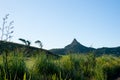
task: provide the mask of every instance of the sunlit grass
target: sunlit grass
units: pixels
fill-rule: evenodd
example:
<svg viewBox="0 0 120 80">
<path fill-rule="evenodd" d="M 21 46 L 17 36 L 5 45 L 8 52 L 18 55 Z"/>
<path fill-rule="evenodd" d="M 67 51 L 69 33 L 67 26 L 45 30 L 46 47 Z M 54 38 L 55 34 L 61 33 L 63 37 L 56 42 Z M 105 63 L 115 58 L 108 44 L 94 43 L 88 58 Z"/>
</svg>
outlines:
<svg viewBox="0 0 120 80">
<path fill-rule="evenodd" d="M 33 68 L 35 64 L 36 58 L 32 57 L 28 58 L 25 58 L 25 61 L 26 65 L 29 69 Z"/>
<path fill-rule="evenodd" d="M 8 73 L 4 72 L 5 69 L 5 65 L 3 61 L 4 59 L 3 55 L 0 55 L 0 79 L 5 79 L 3 80 L 10 78 L 8 79 L 13 79 L 18 80 L 16 79 L 25 80 L 49 80 L 47 79 L 52 80 L 113 80 L 119 77 L 120 71 L 120 57 L 118 57 L 110 55 L 105 55 L 97 57 L 92 53 L 84 54 L 73 54 L 65 55 L 57 59 L 48 56 L 43 53 L 38 55 L 36 55 L 29 57 L 24 56 L 22 53 L 16 54 L 10 53 L 7 57 L 8 62 L 7 63 Z M 8 74 L 9 72 L 9 75 L 5 75 Z M 8 76 L 10 77 L 5 77 Z"/>
</svg>

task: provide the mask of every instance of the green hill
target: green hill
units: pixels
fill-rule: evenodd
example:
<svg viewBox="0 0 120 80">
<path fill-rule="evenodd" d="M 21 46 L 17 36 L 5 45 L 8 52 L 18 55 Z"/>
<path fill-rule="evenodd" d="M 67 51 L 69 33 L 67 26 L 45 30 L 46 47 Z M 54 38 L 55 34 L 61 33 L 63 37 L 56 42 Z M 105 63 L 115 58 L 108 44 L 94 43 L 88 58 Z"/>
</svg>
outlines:
<svg viewBox="0 0 120 80">
<path fill-rule="evenodd" d="M 50 52 L 57 54 L 61 54 L 74 53 L 86 53 L 93 52 L 98 55 L 107 54 L 120 55 L 120 47 L 111 48 L 103 47 L 105 48 L 100 48 L 96 49 L 91 47 L 87 47 L 81 44 L 75 39 L 74 39 L 71 44 L 68 45 L 63 48 L 59 49 L 51 49 Z"/>
<path fill-rule="evenodd" d="M 81 44 L 75 39 L 74 39 L 71 44 L 68 45 L 63 48 L 59 49 L 51 49 L 50 51 L 53 53 L 60 54 L 73 53 L 87 53 L 91 51 L 92 51 L 96 50 L 93 48 L 87 47 Z"/>
<path fill-rule="evenodd" d="M 34 55 L 34 53 L 39 53 L 40 50 L 42 52 L 43 51 L 47 54 L 58 56 L 56 55 L 61 54 L 63 55 L 69 53 L 86 53 L 93 52 L 98 55 L 108 54 L 117 55 L 117 56 L 120 55 L 120 47 L 116 47 L 112 48 L 105 47 L 96 49 L 95 48 L 87 47 L 81 44 L 75 39 L 74 39 L 71 44 L 68 45 L 63 48 L 58 49 L 54 49 L 48 50 L 42 49 L 35 47 L 31 46 L 27 46 L 22 44 L 11 42 L 0 41 L 0 54 L 4 53 L 2 52 L 13 51 L 17 50 L 24 51 L 25 51 L 25 55 L 31 56 L 29 55 Z"/>
<path fill-rule="evenodd" d="M 22 44 L 11 42 L 0 41 L 0 54 L 5 53 L 3 52 L 17 51 L 24 51 L 25 55 L 30 56 L 36 54 L 34 53 L 45 52 L 46 54 L 58 56 L 55 54 L 54 54 L 51 52 L 47 50 L 38 48 L 36 47 L 31 46 L 27 46 Z"/>
</svg>

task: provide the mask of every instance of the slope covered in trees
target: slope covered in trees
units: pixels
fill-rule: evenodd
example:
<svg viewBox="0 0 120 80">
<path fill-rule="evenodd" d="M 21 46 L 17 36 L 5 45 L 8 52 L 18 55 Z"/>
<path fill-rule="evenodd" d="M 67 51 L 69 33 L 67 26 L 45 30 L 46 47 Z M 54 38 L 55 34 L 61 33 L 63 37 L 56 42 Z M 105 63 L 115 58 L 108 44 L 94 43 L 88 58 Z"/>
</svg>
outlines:
<svg viewBox="0 0 120 80">
<path fill-rule="evenodd" d="M 74 39 L 71 44 L 68 45 L 63 48 L 59 49 L 51 49 L 50 51 L 53 53 L 57 54 L 61 54 L 74 53 L 87 53 L 92 52 L 98 55 L 107 54 L 120 55 L 120 47 L 108 48 L 107 47 L 101 48 L 96 49 L 91 47 L 87 47 L 81 44 L 75 39 Z"/>
<path fill-rule="evenodd" d="M 25 55 L 29 56 L 34 55 L 33 53 L 45 52 L 46 54 L 58 56 L 55 54 L 54 54 L 51 52 L 47 50 L 35 47 L 30 46 L 28 45 L 24 45 L 16 43 L 3 41 L 0 41 L 0 54 L 4 53 L 2 52 L 6 52 L 17 51 L 15 50 L 19 51 L 23 51 L 25 54 Z"/>
</svg>

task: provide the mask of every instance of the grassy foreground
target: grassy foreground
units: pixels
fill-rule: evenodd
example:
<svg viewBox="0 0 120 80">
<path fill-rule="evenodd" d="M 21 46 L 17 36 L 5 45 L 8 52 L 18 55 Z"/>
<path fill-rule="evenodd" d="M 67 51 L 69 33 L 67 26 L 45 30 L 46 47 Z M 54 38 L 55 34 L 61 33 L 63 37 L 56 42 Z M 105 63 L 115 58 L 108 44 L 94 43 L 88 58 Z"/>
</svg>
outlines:
<svg viewBox="0 0 120 80">
<path fill-rule="evenodd" d="M 16 54 L 14 53 L 10 53 L 7 56 L 4 54 L 0 56 L 0 80 L 114 80 L 120 77 L 120 57 L 110 56 L 112 55 L 104 55 L 99 57 L 95 57 L 95 55 L 91 53 L 85 54 L 86 55 L 80 54 L 72 54 L 63 56 L 60 58 L 51 57 L 48 56 L 43 53 L 29 57 L 27 57 L 23 56 L 23 53 Z"/>
</svg>

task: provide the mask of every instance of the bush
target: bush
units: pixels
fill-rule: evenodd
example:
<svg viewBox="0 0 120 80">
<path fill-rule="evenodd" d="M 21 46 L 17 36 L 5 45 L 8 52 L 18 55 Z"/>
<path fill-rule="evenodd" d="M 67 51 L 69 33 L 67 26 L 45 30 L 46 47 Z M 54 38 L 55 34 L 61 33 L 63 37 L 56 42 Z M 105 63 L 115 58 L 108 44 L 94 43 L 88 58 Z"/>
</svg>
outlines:
<svg viewBox="0 0 120 80">
<path fill-rule="evenodd" d="M 35 56 L 35 55 L 31 57 L 24 57 L 21 55 L 20 55 L 21 53 L 17 54 L 14 54 L 10 55 L 10 54 L 6 56 L 4 55 L 3 54 L 3 59 L 0 57 L 0 61 L 1 60 L 3 60 L 3 62 L 0 62 L 0 80 L 37 80 L 113 80 L 117 79 L 120 75 L 120 58 L 118 57 L 111 56 L 105 55 L 97 57 L 95 57 L 95 55 L 91 53 L 83 55 L 79 54 L 75 54 L 65 55 L 58 59 L 52 58 L 54 57 L 49 57 L 43 53 Z M 26 63 L 28 64 L 26 67 Z M 30 66 L 31 64 L 31 67 L 27 67 Z"/>
<path fill-rule="evenodd" d="M 0 67 L 1 73 L 0 77 L 1 77 L 2 80 L 7 80 L 5 79 L 10 80 L 23 80 L 24 75 L 26 72 L 27 76 L 29 75 L 26 65 L 24 61 L 25 61 L 22 55 L 18 55 L 18 54 L 15 55 L 12 53 L 8 55 L 7 56 L 3 55 L 3 62 Z"/>
<path fill-rule="evenodd" d="M 10 57 L 10 58 L 8 62 L 8 68 L 10 75 L 11 79 L 14 80 L 12 79 L 17 80 L 22 80 L 24 76 L 25 72 L 28 76 L 28 73 L 26 65 L 24 61 L 24 58 L 21 56 L 15 55 L 17 56 L 14 56 Z"/>
<path fill-rule="evenodd" d="M 119 62 L 120 64 L 120 59 L 117 57 L 116 57 L 109 55 L 105 55 L 103 56 L 102 56 L 98 58 L 97 59 L 97 64 L 99 64 L 99 65 L 102 69 L 102 70 L 104 73 L 106 80 L 113 80 L 119 77 L 120 75 L 120 66 Z"/>
<path fill-rule="evenodd" d="M 60 71 L 59 70 L 59 66 L 57 66 L 53 60 L 52 61 L 52 57 L 51 59 L 47 58 L 47 56 L 45 55 L 41 55 L 36 61 L 34 69 L 34 73 L 35 71 L 38 76 L 39 74 L 39 77 L 37 77 L 45 80 L 48 79 L 52 79 L 52 75 L 56 74 L 57 75 L 58 75 Z"/>
</svg>

